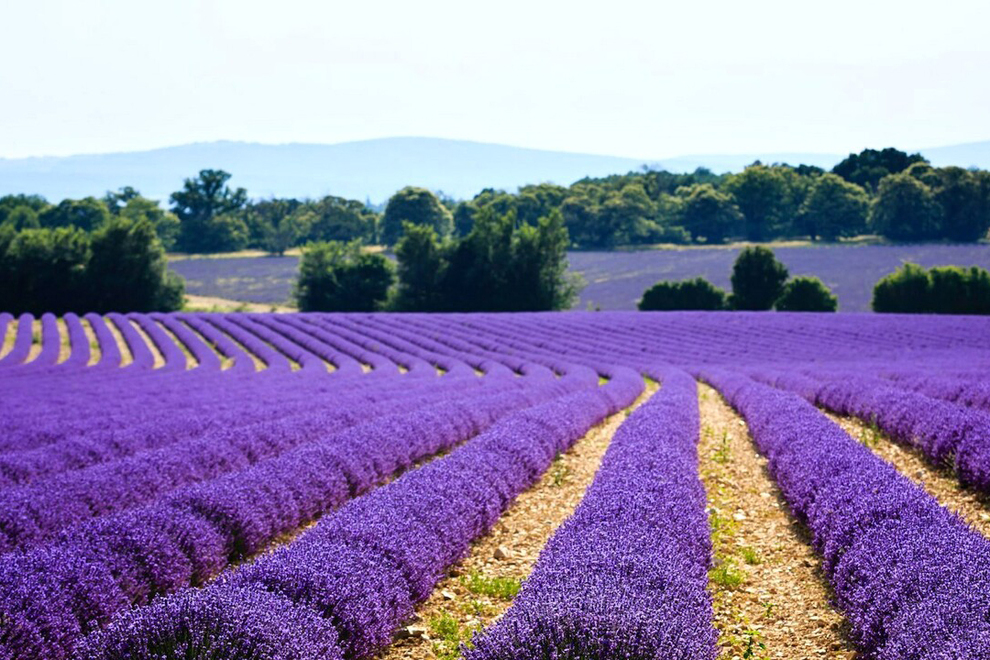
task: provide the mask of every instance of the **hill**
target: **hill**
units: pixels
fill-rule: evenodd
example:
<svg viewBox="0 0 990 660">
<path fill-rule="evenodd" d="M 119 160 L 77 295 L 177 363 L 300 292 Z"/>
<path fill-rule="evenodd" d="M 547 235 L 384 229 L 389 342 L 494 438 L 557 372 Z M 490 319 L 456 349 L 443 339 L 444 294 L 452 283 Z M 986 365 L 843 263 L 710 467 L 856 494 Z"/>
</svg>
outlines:
<svg viewBox="0 0 990 660">
<path fill-rule="evenodd" d="M 645 165 L 676 171 L 691 171 L 702 165 L 717 172 L 737 171 L 753 161 L 813 164 L 828 168 L 844 157 L 840 154 L 782 153 L 683 156 L 651 160 L 540 150 L 476 142 L 435 138 L 399 137 L 333 144 L 288 144 L 276 145 L 225 141 L 191 144 L 137 152 L 11 159 L 0 159 L 0 193 L 39 193 L 51 200 L 100 194 L 130 184 L 149 197 L 163 200 L 181 185 L 183 179 L 205 168 L 221 168 L 234 174 L 233 183 L 245 187 L 253 198 L 273 196 L 316 197 L 329 194 L 381 203 L 404 185 L 420 185 L 459 198 L 469 198 L 486 187 L 512 189 L 529 183 L 550 182 L 566 185 L 586 176 L 601 176 L 639 169 Z M 937 165 L 990 166 L 990 141 L 921 150 Z"/>
</svg>

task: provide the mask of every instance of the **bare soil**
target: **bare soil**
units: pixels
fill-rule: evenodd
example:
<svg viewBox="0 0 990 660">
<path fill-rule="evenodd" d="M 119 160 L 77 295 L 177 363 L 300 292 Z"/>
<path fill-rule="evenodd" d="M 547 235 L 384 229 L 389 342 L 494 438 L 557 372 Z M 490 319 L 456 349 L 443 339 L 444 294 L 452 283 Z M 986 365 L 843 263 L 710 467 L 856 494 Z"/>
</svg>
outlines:
<svg viewBox="0 0 990 660">
<path fill-rule="evenodd" d="M 184 311 L 193 312 L 236 312 L 269 313 L 298 312 L 296 308 L 284 305 L 273 305 L 238 301 L 224 298 L 216 297 L 192 295 L 187 294 Z"/>
<path fill-rule="evenodd" d="M 707 490 L 716 564 L 709 577 L 714 604 L 714 620 L 718 633 L 722 659 L 846 659 L 856 657 L 854 648 L 844 635 L 844 620 L 830 604 L 830 591 L 819 568 L 819 562 L 810 545 L 806 530 L 790 515 L 786 504 L 767 471 L 767 460 L 758 454 L 745 424 L 716 391 L 700 383 L 701 440 L 699 447 L 700 474 Z"/>
<path fill-rule="evenodd" d="M 990 539 L 990 497 L 962 486 L 950 468 L 931 465 L 920 451 L 897 443 L 884 434 L 858 419 L 825 413 L 848 433 L 871 449 L 875 454 L 892 465 L 901 473 L 919 485 L 943 505 L 956 513 L 971 526 Z"/>
<path fill-rule="evenodd" d="M 492 623 L 508 609 L 511 603 L 511 591 L 531 572 L 540 552 L 559 525 L 571 515 L 592 481 L 610 441 L 627 414 L 619 412 L 592 429 L 557 459 L 535 485 L 520 495 L 487 535 L 475 542 L 467 555 L 437 586 L 430 598 L 417 608 L 415 620 L 399 631 L 397 641 L 378 656 L 385 660 L 412 660 L 457 658 L 458 641 L 468 641 L 472 632 Z M 651 382 L 632 408 L 639 407 L 658 387 Z"/>
</svg>

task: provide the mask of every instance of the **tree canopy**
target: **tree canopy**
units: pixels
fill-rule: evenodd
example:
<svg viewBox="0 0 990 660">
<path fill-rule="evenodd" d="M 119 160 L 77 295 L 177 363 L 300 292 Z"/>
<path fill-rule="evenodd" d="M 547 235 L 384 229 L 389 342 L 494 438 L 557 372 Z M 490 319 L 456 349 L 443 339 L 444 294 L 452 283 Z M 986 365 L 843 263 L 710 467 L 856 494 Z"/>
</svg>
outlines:
<svg viewBox="0 0 990 660">
<path fill-rule="evenodd" d="M 406 187 L 394 194 L 389 200 L 384 213 L 380 238 L 384 245 L 393 245 L 400 239 L 404 223 L 432 227 L 440 238 L 445 238 L 453 234 L 453 216 L 434 193 L 426 189 L 417 187 Z"/>
<path fill-rule="evenodd" d="M 231 189 L 227 184 L 232 175 L 222 170 L 203 169 L 197 176 L 184 181 L 182 190 L 174 192 L 170 197 L 173 211 L 181 223 L 176 247 L 182 251 L 195 253 L 230 251 L 245 247 L 247 240 L 247 226 L 237 214 L 247 203 L 247 191 L 242 188 Z"/>
<path fill-rule="evenodd" d="M 394 268 L 391 262 L 383 255 L 364 253 L 358 241 L 349 242 L 329 241 L 312 243 L 304 247 L 294 297 L 301 311 L 350 312 L 367 312 L 379 310 L 385 302 L 394 279 Z"/>
<path fill-rule="evenodd" d="M 770 249 L 760 246 L 743 248 L 734 264 L 731 277 L 732 289 L 730 304 L 734 309 L 755 311 L 771 309 L 783 292 L 784 284 L 788 276 L 788 270 L 776 257 Z"/>
</svg>

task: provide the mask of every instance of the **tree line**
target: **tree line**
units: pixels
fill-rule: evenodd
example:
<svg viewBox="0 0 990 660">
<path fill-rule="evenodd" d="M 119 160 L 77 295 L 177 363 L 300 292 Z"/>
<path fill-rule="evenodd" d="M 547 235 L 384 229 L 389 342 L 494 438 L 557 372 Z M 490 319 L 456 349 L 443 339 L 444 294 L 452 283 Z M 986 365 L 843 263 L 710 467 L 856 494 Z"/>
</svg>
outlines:
<svg viewBox="0 0 990 660">
<path fill-rule="evenodd" d="M 168 269 L 166 255 L 152 223 L 147 218 L 107 217 L 91 232 L 73 225 L 16 229 L 12 223 L 0 223 L 0 309 L 14 313 L 43 313 L 133 311 L 173 311 L 181 308 L 184 301 L 184 281 Z"/>
<path fill-rule="evenodd" d="M 707 311 L 764 311 L 772 309 L 789 312 L 837 312 L 838 299 L 819 278 L 802 276 L 790 279 L 786 266 L 778 260 L 771 250 L 761 245 L 743 249 L 733 264 L 730 294 L 703 278 L 658 282 L 646 290 L 638 304 L 638 310 L 645 311 L 702 310 Z M 871 306 L 874 312 L 887 313 L 966 314 L 977 315 L 990 315 L 990 271 L 977 267 L 940 266 L 927 270 L 915 264 L 908 263 L 878 281 L 874 287 Z"/>
<path fill-rule="evenodd" d="M 367 311 L 448 312 L 561 310 L 571 307 L 578 285 L 567 272 L 567 231 L 560 212 L 555 210 L 532 225 L 518 223 L 513 212 L 501 216 L 487 209 L 479 213 L 467 236 L 441 238 L 434 226 L 406 223 L 395 247 L 395 263 L 382 254 L 369 253 L 356 241 L 345 243 L 337 241 L 313 243 L 303 249 L 294 297 L 301 311 Z"/>
<path fill-rule="evenodd" d="M 181 188 L 170 195 L 167 210 L 129 186 L 95 197 L 50 204 L 38 195 L 10 195 L 0 198 L 0 222 L 19 229 L 74 226 L 90 232 L 112 216 L 149 219 L 166 250 L 196 253 L 227 252 L 250 248 L 277 254 L 311 242 L 336 241 L 394 246 L 402 236 L 406 224 L 431 226 L 441 240 L 467 237 L 483 210 L 502 216 L 513 213 L 517 224 L 534 226 L 553 211 L 561 213 L 571 249 L 597 249 L 661 243 L 717 244 L 738 238 L 753 242 L 804 237 L 817 241 L 833 241 L 869 233 L 896 241 L 976 241 L 986 238 L 990 225 L 990 171 L 932 166 L 921 156 L 889 148 L 851 154 L 828 172 L 816 166 L 754 163 L 739 173 L 715 174 L 703 167 L 685 175 L 656 169 L 580 180 L 567 187 L 548 183 L 520 187 L 515 193 L 487 188 L 469 200 L 455 200 L 419 187 L 405 187 L 390 198 L 381 211 L 368 203 L 329 195 L 319 199 L 276 198 L 251 200 L 245 189 L 229 186 L 230 173 L 208 168 L 185 180 Z"/>
</svg>

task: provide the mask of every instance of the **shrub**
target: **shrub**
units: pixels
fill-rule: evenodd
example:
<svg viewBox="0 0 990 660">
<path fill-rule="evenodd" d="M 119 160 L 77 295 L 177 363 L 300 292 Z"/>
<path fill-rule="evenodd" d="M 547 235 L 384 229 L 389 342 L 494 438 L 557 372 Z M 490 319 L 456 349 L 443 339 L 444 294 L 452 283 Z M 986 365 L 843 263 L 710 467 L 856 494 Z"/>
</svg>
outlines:
<svg viewBox="0 0 990 660">
<path fill-rule="evenodd" d="M 793 279 L 785 284 L 782 295 L 775 303 L 775 309 L 779 311 L 802 312 L 836 312 L 838 306 L 837 297 L 816 277 L 799 277 Z"/>
<path fill-rule="evenodd" d="M 344 243 L 332 241 L 311 243 L 303 249 L 299 274 L 294 295 L 301 311 L 373 311 L 382 308 L 394 279 L 393 265 L 387 258 L 379 254 L 362 253 L 359 242 Z"/>
<path fill-rule="evenodd" d="M 990 272 L 976 266 L 966 269 L 954 266 L 938 267 L 927 270 L 915 264 L 907 263 L 895 272 L 882 278 L 874 287 L 872 307 L 875 312 L 888 313 L 982 314 L 990 314 Z"/>
<path fill-rule="evenodd" d="M 732 309 L 758 311 L 771 309 L 783 292 L 783 287 L 788 275 L 788 270 L 775 256 L 771 250 L 761 246 L 744 248 L 735 261 L 731 278 L 732 286 L 732 294 L 729 301 Z"/>
<path fill-rule="evenodd" d="M 134 221 L 122 216 L 108 219 L 104 225 L 92 234 L 91 245 L 92 255 L 86 269 L 86 281 L 90 310 L 99 312 L 120 311 L 174 311 L 182 308 L 184 300 L 184 281 L 176 274 L 168 270 L 166 256 L 153 224 L 147 218 Z"/>
<path fill-rule="evenodd" d="M 661 281 L 646 290 L 638 304 L 638 310 L 645 311 L 698 310 L 720 310 L 726 307 L 726 292 L 703 278 L 699 277 L 691 280 L 675 281 Z"/>
</svg>

